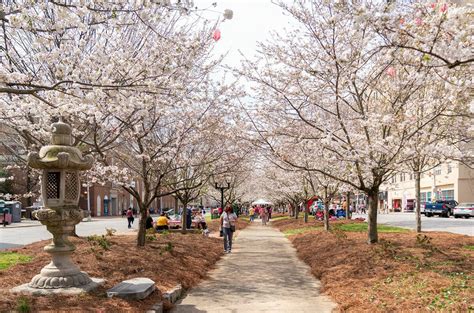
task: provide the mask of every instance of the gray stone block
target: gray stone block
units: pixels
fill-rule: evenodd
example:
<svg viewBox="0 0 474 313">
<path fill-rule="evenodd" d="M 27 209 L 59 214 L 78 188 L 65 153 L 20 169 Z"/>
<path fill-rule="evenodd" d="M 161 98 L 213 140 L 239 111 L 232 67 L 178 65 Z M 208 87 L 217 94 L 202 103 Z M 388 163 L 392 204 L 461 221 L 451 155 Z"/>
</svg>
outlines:
<svg viewBox="0 0 474 313">
<path fill-rule="evenodd" d="M 127 299 L 135 299 L 139 300 L 148 297 L 155 289 L 155 282 L 148 278 L 144 278 L 140 277 L 127 280 L 120 283 L 107 291 L 107 297 L 113 297 L 115 296 Z"/>
<path fill-rule="evenodd" d="M 171 303 L 175 303 L 181 296 L 183 291 L 182 285 L 180 284 L 179 284 L 172 289 L 164 293 L 163 294 L 163 298 L 167 300 Z"/>
</svg>

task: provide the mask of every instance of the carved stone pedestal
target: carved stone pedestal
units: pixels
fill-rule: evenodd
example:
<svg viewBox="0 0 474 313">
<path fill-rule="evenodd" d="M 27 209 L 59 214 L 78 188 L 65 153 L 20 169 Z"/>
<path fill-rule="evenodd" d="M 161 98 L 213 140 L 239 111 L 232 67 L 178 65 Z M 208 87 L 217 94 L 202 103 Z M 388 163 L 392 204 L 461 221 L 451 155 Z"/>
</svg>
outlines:
<svg viewBox="0 0 474 313">
<path fill-rule="evenodd" d="M 43 249 L 51 255 L 52 261 L 41 270 L 40 273 L 33 278 L 30 283 L 14 288 L 12 292 L 25 292 L 35 294 L 65 293 L 70 294 L 78 293 L 92 290 L 101 284 L 104 280 L 91 279 L 88 274 L 80 270 L 78 266 L 72 262 L 71 255 L 75 251 L 75 246 L 68 240 L 68 236 L 73 232 L 75 226 L 83 219 L 82 210 L 75 208 L 70 208 L 66 207 L 59 211 L 48 209 L 41 209 L 35 212 L 35 217 L 43 224 L 47 226 L 48 231 L 53 234 L 53 241 Z"/>
</svg>

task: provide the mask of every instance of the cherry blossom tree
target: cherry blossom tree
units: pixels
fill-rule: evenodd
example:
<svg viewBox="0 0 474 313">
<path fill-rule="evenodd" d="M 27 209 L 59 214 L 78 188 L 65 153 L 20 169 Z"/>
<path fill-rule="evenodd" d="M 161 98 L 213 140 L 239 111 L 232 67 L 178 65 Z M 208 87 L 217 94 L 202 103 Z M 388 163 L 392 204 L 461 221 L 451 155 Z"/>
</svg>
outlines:
<svg viewBox="0 0 474 313">
<path fill-rule="evenodd" d="M 455 112 L 466 103 L 469 81 L 463 68 L 443 69 L 444 75 L 440 75 L 431 68 L 423 66 L 423 59 L 416 62 L 406 61 L 404 51 L 385 49 L 384 37 L 375 29 L 373 16 L 383 20 L 385 15 L 390 15 L 385 3 L 358 3 L 314 1 L 295 1 L 294 5 L 283 3 L 278 4 L 294 19 L 298 27 L 283 34 L 276 34 L 271 42 L 261 44 L 257 62 L 246 62 L 240 72 L 256 85 L 253 94 L 259 114 L 254 123 L 259 139 L 274 156 L 295 168 L 324 175 L 367 194 L 369 203 L 368 226 L 368 243 L 378 242 L 377 225 L 377 212 L 379 187 L 395 170 L 396 165 L 402 164 L 407 158 L 406 150 L 408 143 L 424 129 L 439 122 L 439 117 L 448 112 Z M 428 107 L 419 123 L 414 122 L 417 94 L 428 85 L 442 89 L 446 101 L 441 104 L 435 101 Z M 318 163 L 324 159 L 339 170 L 333 172 Z M 324 150 L 322 157 L 315 156 L 313 151 Z"/>
<path fill-rule="evenodd" d="M 148 206 L 156 198 L 177 192 L 171 185 L 178 183 L 176 172 L 184 166 L 176 161 L 185 147 L 195 140 L 195 129 L 201 130 L 222 120 L 226 105 L 225 95 L 230 89 L 210 77 L 221 58 L 211 57 L 213 43 L 212 36 L 213 26 L 192 12 L 190 1 L 145 1 L 112 3 L 101 1 L 42 2 L 14 1 L 6 3 L 0 8 L 2 23 L 2 52 L 0 74 L 0 97 L 3 120 L 15 131 L 28 150 L 36 150 L 47 141 L 49 125 L 53 119 L 62 116 L 74 127 L 75 145 L 80 146 L 84 153 L 94 155 L 98 161 L 91 174 L 93 182 L 113 181 L 118 183 L 137 200 L 142 217 L 146 216 Z M 140 221 L 138 245 L 145 245 L 145 218 Z M 138 179 L 140 183 L 136 185 L 130 182 Z"/>
<path fill-rule="evenodd" d="M 370 20 L 375 30 L 384 40 L 383 48 L 393 51 L 399 50 L 409 58 L 416 57 L 423 60 L 424 65 L 430 67 L 453 69 L 457 67 L 470 67 L 474 61 L 474 55 L 472 51 L 472 16 L 474 9 L 471 3 L 457 4 L 450 1 L 424 1 L 404 3 L 393 1 L 387 6 L 383 12 L 377 12 L 361 9 L 364 18 Z"/>
</svg>

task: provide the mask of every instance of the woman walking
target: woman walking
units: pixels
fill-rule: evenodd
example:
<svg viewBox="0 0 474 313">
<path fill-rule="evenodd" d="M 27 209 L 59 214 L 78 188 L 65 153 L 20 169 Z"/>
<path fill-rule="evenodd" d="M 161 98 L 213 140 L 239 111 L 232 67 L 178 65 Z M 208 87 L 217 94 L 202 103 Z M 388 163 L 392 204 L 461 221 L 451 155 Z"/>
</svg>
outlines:
<svg viewBox="0 0 474 313">
<path fill-rule="evenodd" d="M 237 220 L 237 216 L 232 212 L 232 208 L 229 206 L 227 206 L 221 216 L 220 219 L 221 228 L 223 233 L 224 241 L 224 252 L 227 253 L 231 253 L 233 232 L 235 232 L 235 221 Z"/>
<path fill-rule="evenodd" d="M 131 208 L 129 208 L 126 213 L 128 223 L 128 227 L 129 229 L 131 228 L 134 221 L 133 212 Z"/>
<path fill-rule="evenodd" d="M 267 209 L 263 207 L 262 209 L 261 207 L 260 213 L 260 217 L 262 221 L 262 225 L 266 225 L 268 220 L 268 214 Z"/>
</svg>

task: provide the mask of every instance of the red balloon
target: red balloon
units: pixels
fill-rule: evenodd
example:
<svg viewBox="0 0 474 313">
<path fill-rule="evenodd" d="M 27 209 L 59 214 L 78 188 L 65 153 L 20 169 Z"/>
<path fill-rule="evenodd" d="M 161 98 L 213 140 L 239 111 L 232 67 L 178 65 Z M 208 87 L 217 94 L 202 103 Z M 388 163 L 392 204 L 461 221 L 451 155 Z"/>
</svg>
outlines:
<svg viewBox="0 0 474 313">
<path fill-rule="evenodd" d="M 221 33 L 219 29 L 215 29 L 212 37 L 215 41 L 218 41 L 221 37 Z"/>
</svg>

